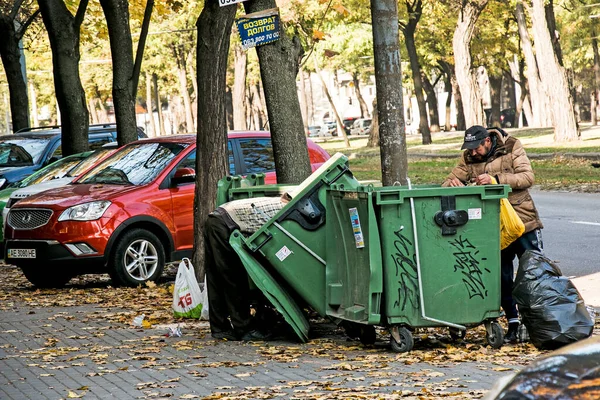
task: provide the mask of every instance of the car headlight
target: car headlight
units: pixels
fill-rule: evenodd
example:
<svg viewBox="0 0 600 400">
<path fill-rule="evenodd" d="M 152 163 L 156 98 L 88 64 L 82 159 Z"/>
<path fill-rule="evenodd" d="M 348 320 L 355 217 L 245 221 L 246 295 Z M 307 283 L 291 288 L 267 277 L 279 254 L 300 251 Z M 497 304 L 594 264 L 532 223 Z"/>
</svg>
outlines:
<svg viewBox="0 0 600 400">
<path fill-rule="evenodd" d="M 103 215 L 107 208 L 111 205 L 111 201 L 95 201 L 92 202 L 81 204 L 71 207 L 67 209 L 62 213 L 58 219 L 58 221 L 74 220 L 79 221 L 89 221 L 99 219 Z"/>
</svg>

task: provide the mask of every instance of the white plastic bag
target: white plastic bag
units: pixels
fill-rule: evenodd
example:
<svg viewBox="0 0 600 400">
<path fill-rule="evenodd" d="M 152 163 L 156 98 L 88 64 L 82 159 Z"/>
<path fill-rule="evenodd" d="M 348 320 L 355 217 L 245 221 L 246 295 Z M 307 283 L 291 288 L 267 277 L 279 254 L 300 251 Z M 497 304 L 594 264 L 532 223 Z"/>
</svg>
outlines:
<svg viewBox="0 0 600 400">
<path fill-rule="evenodd" d="M 190 259 L 184 258 L 179 265 L 173 293 L 173 308 L 175 317 L 190 318 L 200 319 L 202 313 L 204 296 L 195 277 L 195 272 Z"/>
<path fill-rule="evenodd" d="M 203 320 L 209 320 L 209 305 L 207 289 L 207 283 L 206 276 L 205 274 L 203 287 L 201 288 L 202 296 L 202 303 L 203 307 L 202 307 L 200 319 Z"/>
</svg>

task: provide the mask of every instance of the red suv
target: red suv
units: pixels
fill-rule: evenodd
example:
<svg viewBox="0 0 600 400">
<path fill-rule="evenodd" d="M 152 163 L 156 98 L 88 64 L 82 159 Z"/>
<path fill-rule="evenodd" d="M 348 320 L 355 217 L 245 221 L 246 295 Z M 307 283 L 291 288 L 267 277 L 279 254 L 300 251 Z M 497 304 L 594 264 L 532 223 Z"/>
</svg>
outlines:
<svg viewBox="0 0 600 400">
<path fill-rule="evenodd" d="M 30 282 L 39 287 L 54 287 L 63 285 L 75 275 L 108 272 L 115 284 L 133 286 L 160 277 L 165 263 L 191 256 L 193 245 L 193 205 L 196 157 L 196 137 L 191 134 L 135 141 L 121 148 L 66 187 L 46 191 L 17 202 L 7 216 L 5 231 L 5 260 L 20 267 Z M 266 173 L 268 183 L 275 183 L 274 163 L 270 137 L 267 132 L 229 133 L 229 164 L 231 174 Z M 314 170 L 329 158 L 329 154 L 308 139 L 309 157 Z"/>
</svg>

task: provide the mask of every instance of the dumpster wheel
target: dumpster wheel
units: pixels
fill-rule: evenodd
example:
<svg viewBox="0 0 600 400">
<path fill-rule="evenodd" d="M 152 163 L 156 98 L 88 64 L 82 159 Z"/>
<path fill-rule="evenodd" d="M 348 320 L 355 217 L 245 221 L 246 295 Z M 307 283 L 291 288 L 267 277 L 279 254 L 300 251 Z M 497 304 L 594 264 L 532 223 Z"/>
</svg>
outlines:
<svg viewBox="0 0 600 400">
<path fill-rule="evenodd" d="M 504 340 L 504 336 L 503 329 L 497 321 L 490 322 L 486 322 L 485 325 L 487 333 L 487 339 L 488 343 L 491 347 L 495 349 L 499 349 L 503 344 Z"/>
<path fill-rule="evenodd" d="M 390 330 L 390 344 L 393 351 L 398 353 L 407 352 L 411 351 L 413 347 L 414 343 L 412 333 L 405 327 L 393 326 Z"/>
</svg>

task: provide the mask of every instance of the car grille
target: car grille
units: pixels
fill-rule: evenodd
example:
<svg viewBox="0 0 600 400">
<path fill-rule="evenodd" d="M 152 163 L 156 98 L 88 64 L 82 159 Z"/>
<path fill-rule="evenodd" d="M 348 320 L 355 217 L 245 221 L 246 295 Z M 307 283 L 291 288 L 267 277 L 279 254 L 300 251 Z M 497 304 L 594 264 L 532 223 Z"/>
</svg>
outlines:
<svg viewBox="0 0 600 400">
<path fill-rule="evenodd" d="M 51 210 L 43 209 L 14 209 L 9 212 L 7 219 L 8 225 L 14 229 L 28 230 L 40 227 L 47 224 L 53 212 Z"/>
</svg>

